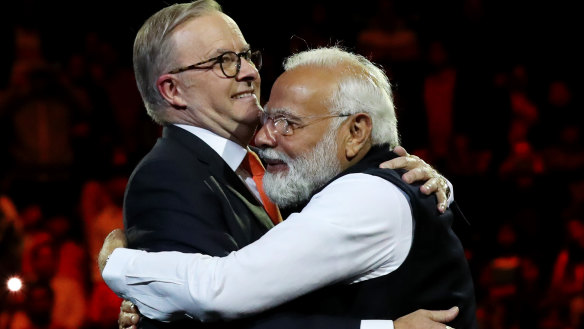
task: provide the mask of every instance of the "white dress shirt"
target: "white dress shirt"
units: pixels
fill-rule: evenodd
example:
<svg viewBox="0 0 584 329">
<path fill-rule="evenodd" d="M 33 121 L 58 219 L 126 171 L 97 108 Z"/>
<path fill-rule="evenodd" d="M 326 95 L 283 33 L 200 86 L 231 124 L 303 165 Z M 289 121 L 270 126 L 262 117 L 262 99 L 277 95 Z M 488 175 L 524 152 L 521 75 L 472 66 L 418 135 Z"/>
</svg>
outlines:
<svg viewBox="0 0 584 329">
<path fill-rule="evenodd" d="M 314 290 L 339 282 L 350 284 L 390 273 L 403 263 L 411 247 L 412 235 L 412 219 L 410 206 L 403 192 L 393 184 L 379 177 L 359 173 L 344 176 L 334 181 L 313 197 L 301 212 L 293 214 L 257 241 L 222 258 L 199 254 L 184 254 L 176 252 L 147 253 L 139 250 L 116 249 L 111 256 L 103 273 L 103 277 L 110 288 L 122 297 L 133 301 L 145 316 L 164 321 L 186 316 L 208 321 L 219 318 L 233 319 L 261 312 Z M 363 320 L 360 328 L 393 328 L 393 321 L 370 320 Z"/>
</svg>

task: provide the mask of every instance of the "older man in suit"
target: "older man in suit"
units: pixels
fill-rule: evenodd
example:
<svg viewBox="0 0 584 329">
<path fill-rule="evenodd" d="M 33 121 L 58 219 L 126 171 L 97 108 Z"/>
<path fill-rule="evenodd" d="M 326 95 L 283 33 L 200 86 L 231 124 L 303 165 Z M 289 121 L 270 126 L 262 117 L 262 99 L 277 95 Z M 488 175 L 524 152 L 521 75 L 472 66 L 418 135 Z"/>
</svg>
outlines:
<svg viewBox="0 0 584 329">
<path fill-rule="evenodd" d="M 235 22 L 220 11 L 219 5 L 213 1 L 203 0 L 188 4 L 177 4 L 163 9 L 148 19 L 137 35 L 134 47 L 134 67 L 139 88 L 149 115 L 163 127 L 163 134 L 151 151 L 134 170 L 127 188 L 124 206 L 124 224 L 130 248 L 152 251 L 166 251 L 199 252 L 214 256 L 224 256 L 255 241 L 281 220 L 279 212 L 263 194 L 261 184 L 255 179 L 253 171 L 246 163 L 253 162 L 254 155 L 247 146 L 255 133 L 261 108 L 259 104 L 261 54 L 251 50 Z M 343 326 L 353 328 L 359 327 L 358 317 L 347 323 L 345 317 L 294 314 L 286 317 L 285 323 L 318 328 Z M 261 319 L 261 323 L 276 327 L 283 321 L 280 315 L 270 314 Z M 257 326 L 255 318 L 221 324 L 230 327 Z M 143 328 L 157 328 L 169 326 L 157 321 L 145 319 L 139 325 Z M 188 319 L 172 323 L 170 327 L 206 325 Z M 422 177 L 429 180 L 428 192 L 434 191 L 439 177 L 424 176 L 421 169 Z"/>
</svg>

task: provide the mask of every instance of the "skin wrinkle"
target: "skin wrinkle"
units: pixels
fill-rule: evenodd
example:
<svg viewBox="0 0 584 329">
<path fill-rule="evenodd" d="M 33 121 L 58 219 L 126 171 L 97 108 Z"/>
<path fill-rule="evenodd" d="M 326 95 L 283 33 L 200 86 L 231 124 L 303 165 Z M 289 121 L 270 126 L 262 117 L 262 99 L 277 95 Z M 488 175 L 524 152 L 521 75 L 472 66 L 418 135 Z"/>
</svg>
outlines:
<svg viewBox="0 0 584 329">
<path fill-rule="evenodd" d="M 271 133 L 266 127 L 261 127 L 255 143 L 261 148 L 260 155 L 269 161 L 264 179 L 264 187 L 268 195 L 275 203 L 285 207 L 296 205 L 308 199 L 314 190 L 322 186 L 348 166 L 351 159 L 347 159 L 347 150 L 352 139 L 349 125 L 342 122 L 354 124 L 351 118 L 337 118 L 331 117 L 326 120 L 317 121 L 300 129 L 290 136 L 282 136 L 275 132 Z M 302 65 L 284 73 L 276 80 L 268 103 L 265 107 L 266 111 L 274 115 L 282 114 L 301 125 L 303 116 L 324 116 L 333 114 L 327 105 L 338 85 L 339 71 L 334 67 L 315 70 L 309 65 Z M 364 143 L 356 148 L 366 153 L 368 143 Z M 280 160 L 280 163 L 270 163 L 270 160 Z M 364 139 L 369 140 L 369 134 Z"/>
<path fill-rule="evenodd" d="M 216 65 L 211 70 L 191 70 L 179 73 L 162 75 L 175 84 L 177 91 L 175 98 L 170 101 L 175 107 L 188 109 L 185 111 L 176 111 L 173 122 L 198 126 L 212 131 L 245 147 L 250 142 L 258 122 L 258 115 L 261 108 L 259 104 L 260 78 L 256 68 L 243 59 L 239 76 L 227 79 Z M 173 41 L 177 46 L 177 61 L 187 66 L 197 62 L 203 61 L 224 50 L 235 51 L 248 49 L 249 45 L 245 40 L 234 21 L 222 13 L 214 12 L 189 21 L 179 26 L 173 35 Z M 253 89 L 255 98 L 235 99 L 233 95 Z M 209 74 L 213 74 L 214 83 L 209 83 Z"/>
</svg>

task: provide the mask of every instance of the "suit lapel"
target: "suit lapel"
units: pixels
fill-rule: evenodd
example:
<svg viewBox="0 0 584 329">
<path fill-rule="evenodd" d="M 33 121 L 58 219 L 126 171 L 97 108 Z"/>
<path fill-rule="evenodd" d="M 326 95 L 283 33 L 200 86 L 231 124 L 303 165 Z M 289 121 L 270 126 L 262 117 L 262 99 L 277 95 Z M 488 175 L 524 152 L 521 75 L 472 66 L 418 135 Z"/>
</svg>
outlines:
<svg viewBox="0 0 584 329">
<path fill-rule="evenodd" d="M 268 229 L 274 226 L 260 201 L 258 201 L 245 184 L 237 175 L 214 150 L 199 138 L 193 134 L 179 127 L 172 125 L 168 125 L 163 128 L 163 137 L 177 141 L 184 147 L 188 149 L 193 156 L 200 162 L 204 163 L 209 170 L 210 176 L 206 183 L 213 186 L 213 190 L 219 189 L 224 191 L 226 186 L 228 190 L 244 203 L 260 223 Z"/>
<path fill-rule="evenodd" d="M 242 201 L 245 205 L 251 212 L 261 225 L 265 227 L 267 230 L 271 229 L 274 225 L 264 208 L 261 204 L 253 203 L 232 186 L 230 185 L 224 185 L 220 184 L 214 176 L 210 176 L 208 180 L 205 180 L 205 182 L 209 187 L 211 189 L 220 193 L 225 193 L 224 186 L 235 195 L 238 199 Z"/>
</svg>

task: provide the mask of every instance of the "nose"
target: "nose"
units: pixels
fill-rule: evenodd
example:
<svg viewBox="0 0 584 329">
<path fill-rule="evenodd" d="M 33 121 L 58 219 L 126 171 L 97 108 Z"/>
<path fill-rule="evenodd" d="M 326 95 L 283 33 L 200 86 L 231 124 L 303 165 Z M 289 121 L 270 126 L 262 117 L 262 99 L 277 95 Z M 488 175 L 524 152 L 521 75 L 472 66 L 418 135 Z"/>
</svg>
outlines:
<svg viewBox="0 0 584 329">
<path fill-rule="evenodd" d="M 241 58 L 241 65 L 240 70 L 236 78 L 239 81 L 261 81 L 261 80 L 258 69 L 249 61 L 243 58 Z"/>
<path fill-rule="evenodd" d="M 254 142 L 257 147 L 264 148 L 273 148 L 277 145 L 276 136 L 269 127 L 270 124 L 269 119 L 265 124 L 260 127 L 255 136 Z"/>
</svg>

